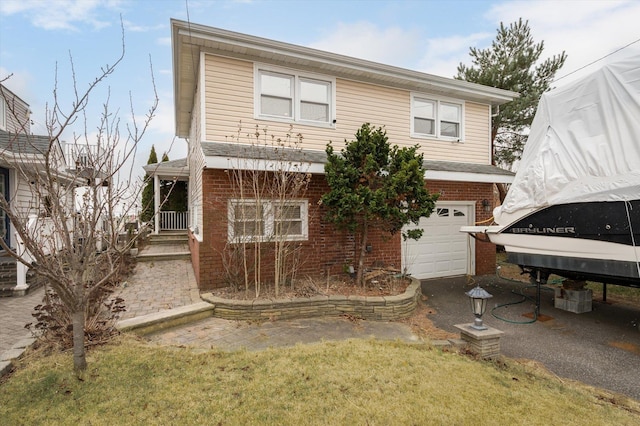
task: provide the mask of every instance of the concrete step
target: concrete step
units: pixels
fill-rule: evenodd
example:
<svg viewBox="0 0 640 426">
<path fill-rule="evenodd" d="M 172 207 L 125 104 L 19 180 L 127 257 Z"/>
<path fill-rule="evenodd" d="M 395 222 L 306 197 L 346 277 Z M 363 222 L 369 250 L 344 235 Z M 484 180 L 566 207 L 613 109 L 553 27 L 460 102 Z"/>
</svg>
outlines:
<svg viewBox="0 0 640 426">
<path fill-rule="evenodd" d="M 143 335 L 195 321 L 206 318 L 211 317 L 215 308 L 215 305 L 205 302 L 200 302 L 194 304 L 150 314 L 125 320 L 119 321 L 115 327 L 121 331 L 132 331 L 140 335 Z"/>
<path fill-rule="evenodd" d="M 0 297 L 13 297 L 14 295 L 13 289 L 15 286 L 15 281 L 13 285 L 0 284 Z"/>
<path fill-rule="evenodd" d="M 145 253 L 139 254 L 136 258 L 138 262 L 162 261 L 165 260 L 180 260 L 184 259 L 188 260 L 191 258 L 189 250 L 184 252 L 160 253 Z"/>
<path fill-rule="evenodd" d="M 188 237 L 186 236 L 183 237 L 179 236 L 167 236 L 160 238 L 152 238 L 149 240 L 149 244 L 156 245 L 162 245 L 181 244 L 188 243 Z"/>
<path fill-rule="evenodd" d="M 188 234 L 184 231 L 166 231 L 159 234 L 150 234 L 148 239 L 149 243 L 154 245 L 159 244 L 165 244 L 188 243 Z"/>
</svg>

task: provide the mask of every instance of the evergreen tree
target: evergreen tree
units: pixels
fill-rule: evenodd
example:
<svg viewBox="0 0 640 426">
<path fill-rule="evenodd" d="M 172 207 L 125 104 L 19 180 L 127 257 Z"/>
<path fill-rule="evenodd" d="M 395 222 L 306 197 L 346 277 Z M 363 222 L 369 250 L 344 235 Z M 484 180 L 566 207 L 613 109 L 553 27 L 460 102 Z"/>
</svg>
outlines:
<svg viewBox="0 0 640 426">
<path fill-rule="evenodd" d="M 142 193 L 142 207 L 141 211 L 140 218 L 142 222 L 146 222 L 150 221 L 153 216 L 154 212 L 154 182 L 152 177 L 148 173 L 145 177 L 145 186 Z M 153 144 L 151 150 L 147 164 L 156 164 L 158 161 L 156 152 Z"/>
<path fill-rule="evenodd" d="M 366 122 L 356 133 L 356 140 L 347 143 L 341 154 L 335 154 L 330 142 L 326 149 L 328 163 L 325 166 L 325 177 L 331 190 L 322 196 L 322 205 L 327 208 L 326 218 L 340 229 L 359 234 L 360 242 L 356 282 L 364 286 L 364 259 L 369 231 L 376 228 L 392 235 L 401 231 L 403 226 L 411 222 L 418 224 L 421 217 L 428 217 L 434 208 L 437 195 L 430 195 L 425 186 L 424 179 L 423 156 L 417 154 L 417 146 L 406 148 L 390 147 L 385 131 L 381 128 L 373 128 Z M 406 233 L 405 238 L 419 239 L 423 232 L 420 228 Z"/>
<path fill-rule="evenodd" d="M 493 164 L 509 168 L 520 158 L 527 139 L 526 130 L 531 124 L 541 95 L 550 89 L 556 73 L 563 65 L 566 59 L 566 54 L 555 55 L 543 61 L 538 61 L 544 49 L 544 42 L 535 43 L 527 22 L 520 19 L 506 27 L 501 22 L 495 39 L 488 49 L 469 48 L 473 66 L 460 63 L 457 69 L 458 73 L 455 78 L 507 90 L 518 92 L 520 96 L 502 107 L 492 119 L 491 135 Z M 497 185 L 502 199 L 506 193 L 503 185 Z"/>
</svg>

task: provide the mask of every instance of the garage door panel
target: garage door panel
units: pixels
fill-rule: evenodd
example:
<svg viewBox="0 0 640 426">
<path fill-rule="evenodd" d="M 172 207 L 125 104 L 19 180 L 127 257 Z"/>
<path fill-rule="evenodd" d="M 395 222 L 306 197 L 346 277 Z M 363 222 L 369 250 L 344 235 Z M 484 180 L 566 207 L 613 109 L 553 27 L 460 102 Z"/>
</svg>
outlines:
<svg viewBox="0 0 640 426">
<path fill-rule="evenodd" d="M 404 267 L 415 277 L 420 279 L 459 275 L 468 273 L 469 261 L 471 248 L 467 235 L 459 232 L 460 227 L 473 223 L 470 213 L 473 205 L 448 205 L 444 203 L 438 205 L 431 217 L 422 219 L 418 227 L 412 226 L 404 229 L 411 229 L 420 228 L 424 229 L 424 235 L 419 241 L 409 240 L 402 245 Z"/>
</svg>

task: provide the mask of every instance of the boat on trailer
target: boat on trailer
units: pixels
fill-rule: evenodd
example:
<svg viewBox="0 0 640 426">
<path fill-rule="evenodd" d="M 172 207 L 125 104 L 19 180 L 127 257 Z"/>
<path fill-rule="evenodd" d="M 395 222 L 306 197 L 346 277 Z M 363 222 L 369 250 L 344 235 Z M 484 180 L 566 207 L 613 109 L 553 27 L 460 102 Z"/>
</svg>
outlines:
<svg viewBox="0 0 640 426">
<path fill-rule="evenodd" d="M 603 66 L 600 70 L 573 83 L 546 93 L 541 97 L 520 164 L 503 204 L 494 210 L 494 226 L 462 226 L 461 231 L 505 247 L 509 263 L 518 264 L 537 284 L 545 284 L 550 274 L 580 281 L 585 280 L 640 288 L 640 55 L 636 54 L 618 62 Z"/>
</svg>

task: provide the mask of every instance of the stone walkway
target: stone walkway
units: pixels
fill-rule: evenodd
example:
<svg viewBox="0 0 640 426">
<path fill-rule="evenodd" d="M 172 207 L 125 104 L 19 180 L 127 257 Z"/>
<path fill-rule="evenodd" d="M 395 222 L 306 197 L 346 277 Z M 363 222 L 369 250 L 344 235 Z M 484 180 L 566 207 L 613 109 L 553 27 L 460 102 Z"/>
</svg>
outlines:
<svg viewBox="0 0 640 426">
<path fill-rule="evenodd" d="M 137 262 L 134 273 L 127 282 L 123 283 L 123 287 L 117 295 L 124 299 L 126 310 L 120 319 L 127 319 L 195 303 L 201 302 L 193 269 L 190 260 L 162 260 L 162 261 Z"/>
<path fill-rule="evenodd" d="M 321 318 L 271 322 L 259 324 L 211 318 L 201 320 L 166 330 L 147 336 L 151 342 L 164 345 L 181 345 L 199 348 L 216 348 L 226 350 L 240 349 L 257 350 L 264 348 L 339 339 L 374 337 L 389 340 L 398 339 L 413 343 L 419 340 L 406 325 L 392 322 L 352 321 L 342 318 Z M 201 303 L 193 269 L 190 260 L 150 260 L 138 262 L 133 273 L 115 294 L 123 298 L 126 310 L 121 316 L 121 320 L 137 318 L 186 306 Z M 7 351 L 29 334 L 24 328 L 25 323 L 33 321 L 32 308 L 41 302 L 44 290 L 40 289 L 28 296 L 15 298 L 0 298 L 0 353 Z M 156 254 L 183 253 L 189 249 L 186 244 L 151 245 L 142 250 L 140 254 Z"/>
<path fill-rule="evenodd" d="M 44 293 L 44 288 L 41 287 L 25 296 L 19 297 L 4 297 L 0 298 L 0 354 L 12 348 L 14 344 L 26 337 L 30 337 L 31 333 L 25 328 L 25 324 L 34 322 L 35 318 L 32 315 L 34 307 L 41 303 Z"/>
<path fill-rule="evenodd" d="M 399 340 L 411 343 L 419 342 L 420 338 L 414 335 L 409 326 L 400 323 L 362 320 L 352 321 L 345 318 L 329 318 L 325 317 L 265 322 L 261 324 L 225 320 L 211 317 L 189 324 L 146 336 L 152 342 L 164 345 L 182 345 L 200 349 L 209 349 L 213 348 L 230 351 L 242 349 L 251 350 L 260 350 L 272 347 L 279 347 L 320 342 L 326 340 L 342 340 L 354 338 L 374 338 L 382 340 Z"/>
</svg>

